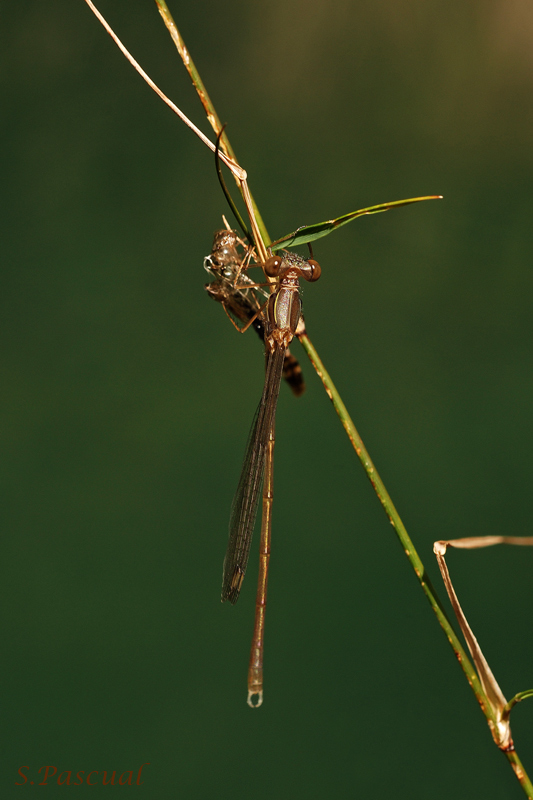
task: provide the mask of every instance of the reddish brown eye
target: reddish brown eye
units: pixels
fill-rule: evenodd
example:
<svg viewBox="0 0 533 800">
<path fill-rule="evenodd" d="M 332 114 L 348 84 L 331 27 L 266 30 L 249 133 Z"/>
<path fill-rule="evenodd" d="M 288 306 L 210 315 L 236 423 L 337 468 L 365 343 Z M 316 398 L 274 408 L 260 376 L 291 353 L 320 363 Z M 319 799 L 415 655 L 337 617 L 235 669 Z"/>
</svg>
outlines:
<svg viewBox="0 0 533 800">
<path fill-rule="evenodd" d="M 315 281 L 319 279 L 321 275 L 321 268 L 319 264 L 315 260 L 311 259 L 306 263 L 311 267 L 310 276 L 306 279 L 311 282 Z"/>
<path fill-rule="evenodd" d="M 280 268 L 282 263 L 282 259 L 277 256 L 273 256 L 264 263 L 263 267 L 265 274 L 269 277 L 278 277 Z"/>
</svg>

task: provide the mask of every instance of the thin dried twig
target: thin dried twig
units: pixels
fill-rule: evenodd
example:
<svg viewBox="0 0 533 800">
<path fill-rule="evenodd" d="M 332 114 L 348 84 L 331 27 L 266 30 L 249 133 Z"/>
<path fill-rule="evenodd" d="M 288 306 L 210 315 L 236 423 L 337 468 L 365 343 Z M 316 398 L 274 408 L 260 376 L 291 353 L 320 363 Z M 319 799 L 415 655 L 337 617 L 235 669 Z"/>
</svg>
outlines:
<svg viewBox="0 0 533 800">
<path fill-rule="evenodd" d="M 147 74 L 133 57 L 107 22 L 98 10 L 90 0 L 84 0 L 115 42 L 123 54 L 146 82 L 153 90 L 171 109 L 198 137 L 205 145 L 215 152 L 215 144 L 210 141 L 205 135 L 162 91 Z M 246 181 L 247 176 L 246 171 L 241 168 L 237 163 L 221 152 L 220 157 L 239 181 Z"/>
<path fill-rule="evenodd" d="M 446 551 L 448 546 L 459 549 L 477 549 L 499 544 L 520 545 L 533 545 L 533 537 L 487 536 L 481 537 L 469 537 L 451 540 L 441 540 L 434 543 L 434 551 L 449 598 L 477 670 L 478 676 L 488 701 L 492 708 L 496 721 L 496 725 L 489 718 L 488 721 L 494 740 L 500 749 L 504 751 L 514 750 L 509 718 L 510 711 L 514 704 L 525 698 L 521 696 L 513 702 L 508 703 L 499 686 L 460 605 L 450 577 L 445 558 Z"/>
</svg>

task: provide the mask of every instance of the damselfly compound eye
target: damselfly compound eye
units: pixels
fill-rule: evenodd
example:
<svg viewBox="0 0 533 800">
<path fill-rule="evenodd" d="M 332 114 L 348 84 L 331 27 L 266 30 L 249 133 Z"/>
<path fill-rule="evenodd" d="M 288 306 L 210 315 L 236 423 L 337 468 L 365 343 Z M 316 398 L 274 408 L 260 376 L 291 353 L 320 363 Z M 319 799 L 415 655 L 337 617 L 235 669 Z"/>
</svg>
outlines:
<svg viewBox="0 0 533 800">
<path fill-rule="evenodd" d="M 263 267 L 265 274 L 269 277 L 279 277 L 279 272 L 283 259 L 278 256 L 273 256 L 264 263 Z"/>
<path fill-rule="evenodd" d="M 315 260 L 311 259 L 306 262 L 311 268 L 309 277 L 305 276 L 308 281 L 312 282 L 318 280 L 321 275 L 321 268 L 319 264 Z"/>
</svg>

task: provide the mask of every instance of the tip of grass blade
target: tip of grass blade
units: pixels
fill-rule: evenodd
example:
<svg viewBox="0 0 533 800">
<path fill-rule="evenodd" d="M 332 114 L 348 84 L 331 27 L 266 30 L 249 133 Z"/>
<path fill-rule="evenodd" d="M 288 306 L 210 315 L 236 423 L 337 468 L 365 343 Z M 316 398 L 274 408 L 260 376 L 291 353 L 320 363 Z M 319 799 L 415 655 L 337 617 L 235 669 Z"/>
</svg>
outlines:
<svg viewBox="0 0 533 800">
<path fill-rule="evenodd" d="M 269 246 L 273 252 L 283 247 L 292 247 L 314 241 L 327 235 L 355 219 L 367 215 L 382 213 L 389 210 L 432 199 L 443 199 L 439 194 L 430 196 L 423 196 L 380 204 L 361 209 L 323 222 L 310 225 L 305 225 L 273 242 Z"/>
</svg>

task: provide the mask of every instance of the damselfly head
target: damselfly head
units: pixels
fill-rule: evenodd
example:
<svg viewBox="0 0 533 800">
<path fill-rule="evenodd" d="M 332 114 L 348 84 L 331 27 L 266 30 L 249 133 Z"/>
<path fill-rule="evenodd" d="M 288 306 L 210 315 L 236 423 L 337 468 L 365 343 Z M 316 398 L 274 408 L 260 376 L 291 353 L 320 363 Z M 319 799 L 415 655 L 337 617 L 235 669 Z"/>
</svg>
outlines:
<svg viewBox="0 0 533 800">
<path fill-rule="evenodd" d="M 282 250 L 282 255 L 276 255 L 272 256 L 264 263 L 263 268 L 267 276 L 273 278 L 277 277 L 282 278 L 289 273 L 294 272 L 295 276 L 302 277 L 307 281 L 312 282 L 318 280 L 321 274 L 321 269 L 319 264 L 313 259 L 307 260 L 297 254 L 286 250 Z"/>
</svg>

